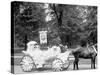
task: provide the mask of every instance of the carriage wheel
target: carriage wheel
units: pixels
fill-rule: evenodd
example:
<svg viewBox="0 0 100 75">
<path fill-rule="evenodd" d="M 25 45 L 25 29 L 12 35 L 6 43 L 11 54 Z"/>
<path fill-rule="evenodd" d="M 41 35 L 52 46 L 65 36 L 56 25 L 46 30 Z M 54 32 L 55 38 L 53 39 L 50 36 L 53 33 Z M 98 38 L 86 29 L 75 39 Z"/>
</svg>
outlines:
<svg viewBox="0 0 100 75">
<path fill-rule="evenodd" d="M 55 59 L 52 63 L 52 67 L 53 71 L 62 71 L 63 65 L 63 64 L 62 60 L 57 58 L 58 59 Z"/>
<path fill-rule="evenodd" d="M 63 68 L 66 69 L 68 69 L 70 65 L 70 64 L 69 57 L 63 65 Z"/>
<path fill-rule="evenodd" d="M 20 65 L 22 69 L 24 72 L 28 72 L 32 71 L 33 68 L 36 68 L 36 66 L 31 56 L 27 55 L 25 55 L 24 57 L 23 55 L 22 61 L 21 59 Z"/>
</svg>

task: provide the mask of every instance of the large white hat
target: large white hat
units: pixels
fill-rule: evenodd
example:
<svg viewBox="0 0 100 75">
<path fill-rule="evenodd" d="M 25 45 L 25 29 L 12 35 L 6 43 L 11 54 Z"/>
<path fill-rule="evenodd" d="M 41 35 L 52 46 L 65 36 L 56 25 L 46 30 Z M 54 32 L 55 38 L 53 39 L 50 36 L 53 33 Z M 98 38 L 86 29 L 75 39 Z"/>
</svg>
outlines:
<svg viewBox="0 0 100 75">
<path fill-rule="evenodd" d="M 34 45 L 38 43 L 35 41 L 31 41 L 27 43 L 27 46 Z"/>
</svg>

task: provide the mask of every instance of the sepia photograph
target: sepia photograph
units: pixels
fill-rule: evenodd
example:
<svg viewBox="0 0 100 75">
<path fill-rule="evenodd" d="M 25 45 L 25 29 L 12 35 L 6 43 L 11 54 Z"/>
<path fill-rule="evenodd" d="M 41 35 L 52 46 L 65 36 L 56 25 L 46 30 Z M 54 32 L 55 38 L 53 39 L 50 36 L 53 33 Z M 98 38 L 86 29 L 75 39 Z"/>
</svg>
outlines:
<svg viewBox="0 0 100 75">
<path fill-rule="evenodd" d="M 84 70 L 97 69 L 98 67 L 97 59 L 98 49 L 98 37 L 97 32 L 98 34 L 97 26 L 98 28 L 97 16 L 98 12 L 98 8 L 97 6 L 83 5 L 60 4 L 58 3 L 34 2 L 14 1 L 12 2 L 11 3 L 11 73 L 18 74 L 32 73 L 45 72 L 54 72 L 69 71 Z"/>
</svg>

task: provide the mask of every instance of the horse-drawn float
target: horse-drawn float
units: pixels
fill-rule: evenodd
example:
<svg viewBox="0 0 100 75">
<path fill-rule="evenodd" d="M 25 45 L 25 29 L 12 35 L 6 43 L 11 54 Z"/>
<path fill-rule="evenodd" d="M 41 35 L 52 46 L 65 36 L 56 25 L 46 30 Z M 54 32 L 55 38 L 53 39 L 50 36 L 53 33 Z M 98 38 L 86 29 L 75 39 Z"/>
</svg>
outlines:
<svg viewBox="0 0 100 75">
<path fill-rule="evenodd" d="M 35 41 L 30 41 L 27 45 L 27 50 L 22 52 L 25 54 L 22 58 L 20 64 L 20 65 L 23 71 L 27 72 L 32 71 L 32 69 L 44 68 L 48 68 L 48 67 L 52 69 L 54 71 L 60 71 L 64 69 L 65 67 L 67 69 L 69 66 L 70 65 L 69 60 L 69 56 L 70 52 L 66 50 L 63 54 L 61 51 L 61 50 L 60 46 L 55 46 L 49 47 L 45 50 L 41 50 L 40 45 L 37 45 L 39 44 Z"/>
</svg>

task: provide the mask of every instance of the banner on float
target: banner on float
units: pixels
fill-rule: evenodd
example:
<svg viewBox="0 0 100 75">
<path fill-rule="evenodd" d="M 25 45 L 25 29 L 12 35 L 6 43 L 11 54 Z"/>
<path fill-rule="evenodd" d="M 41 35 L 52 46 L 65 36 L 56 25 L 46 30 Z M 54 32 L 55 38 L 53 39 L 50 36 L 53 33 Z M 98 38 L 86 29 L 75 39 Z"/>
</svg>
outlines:
<svg viewBox="0 0 100 75">
<path fill-rule="evenodd" d="M 47 43 L 47 31 L 39 31 L 40 43 L 41 44 Z"/>
</svg>

